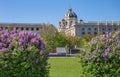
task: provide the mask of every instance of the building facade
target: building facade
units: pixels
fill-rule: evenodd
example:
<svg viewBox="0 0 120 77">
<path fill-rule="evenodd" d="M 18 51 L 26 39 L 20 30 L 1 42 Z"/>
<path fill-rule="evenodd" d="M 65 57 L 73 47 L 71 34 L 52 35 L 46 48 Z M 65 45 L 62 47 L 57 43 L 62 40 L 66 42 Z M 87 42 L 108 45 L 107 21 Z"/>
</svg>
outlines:
<svg viewBox="0 0 120 77">
<path fill-rule="evenodd" d="M 77 15 L 75 14 L 76 13 L 71 10 L 73 9 L 69 9 L 67 13 L 65 14 L 63 19 L 61 19 L 63 20 L 59 22 L 59 25 L 58 32 L 69 35 L 74 36 L 82 36 L 92 34 L 95 36 L 97 36 L 99 32 L 100 33 L 105 34 L 106 32 L 110 32 L 115 31 L 118 29 L 120 29 L 120 22 L 119 21 L 117 22 L 111 22 L 107 21 L 103 22 L 97 21 L 99 22 L 85 22 L 81 19 L 82 20 L 78 20 Z"/>
<path fill-rule="evenodd" d="M 21 23 L 0 23 L 0 28 L 4 30 L 8 29 L 9 27 L 11 29 L 16 28 L 16 30 L 21 31 L 27 31 L 34 32 L 38 34 L 40 34 L 41 28 L 42 30 L 42 25 L 40 24 L 35 24 Z"/>
</svg>

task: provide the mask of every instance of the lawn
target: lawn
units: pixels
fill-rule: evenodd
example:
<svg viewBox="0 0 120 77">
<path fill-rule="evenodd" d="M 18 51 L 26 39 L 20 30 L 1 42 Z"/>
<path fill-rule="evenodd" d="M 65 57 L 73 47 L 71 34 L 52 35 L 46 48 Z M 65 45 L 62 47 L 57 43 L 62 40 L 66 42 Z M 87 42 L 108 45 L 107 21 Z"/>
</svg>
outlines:
<svg viewBox="0 0 120 77">
<path fill-rule="evenodd" d="M 81 64 L 79 62 L 79 58 L 50 58 L 48 62 L 49 62 L 50 66 L 50 77 L 80 77 L 81 68 Z"/>
</svg>

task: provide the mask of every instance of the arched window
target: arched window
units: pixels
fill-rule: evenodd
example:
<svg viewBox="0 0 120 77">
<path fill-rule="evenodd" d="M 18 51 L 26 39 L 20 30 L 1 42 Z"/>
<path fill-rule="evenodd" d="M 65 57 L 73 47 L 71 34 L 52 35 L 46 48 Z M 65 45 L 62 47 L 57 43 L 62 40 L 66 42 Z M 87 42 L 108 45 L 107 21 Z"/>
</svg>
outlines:
<svg viewBox="0 0 120 77">
<path fill-rule="evenodd" d="M 72 21 L 70 21 L 70 27 L 72 25 Z"/>
<path fill-rule="evenodd" d="M 68 24 L 66 21 L 66 26 Z"/>
</svg>

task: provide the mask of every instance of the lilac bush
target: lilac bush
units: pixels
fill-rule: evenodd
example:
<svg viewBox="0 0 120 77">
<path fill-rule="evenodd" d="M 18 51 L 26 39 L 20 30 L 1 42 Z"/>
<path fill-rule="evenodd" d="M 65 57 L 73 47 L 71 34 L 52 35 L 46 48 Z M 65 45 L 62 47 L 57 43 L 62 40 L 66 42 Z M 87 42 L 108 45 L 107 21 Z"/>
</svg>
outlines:
<svg viewBox="0 0 120 77">
<path fill-rule="evenodd" d="M 113 33 L 107 33 L 103 35 L 96 37 L 91 40 L 92 41 L 88 43 L 87 51 L 83 54 L 85 54 L 84 57 L 85 58 L 82 58 L 83 71 L 81 75 L 81 76 L 86 77 L 119 77 L 120 75 L 120 67 L 119 69 L 120 65 L 120 30 L 117 31 Z"/>
<path fill-rule="evenodd" d="M 45 50 L 45 43 L 41 38 L 40 36 L 35 33 L 29 32 L 20 31 L 20 32 L 14 29 L 13 31 L 5 30 L 0 29 L 0 73 L 1 77 L 23 77 L 21 76 L 26 77 L 48 77 L 48 67 L 47 65 L 48 53 L 47 53 L 43 50 Z"/>
</svg>

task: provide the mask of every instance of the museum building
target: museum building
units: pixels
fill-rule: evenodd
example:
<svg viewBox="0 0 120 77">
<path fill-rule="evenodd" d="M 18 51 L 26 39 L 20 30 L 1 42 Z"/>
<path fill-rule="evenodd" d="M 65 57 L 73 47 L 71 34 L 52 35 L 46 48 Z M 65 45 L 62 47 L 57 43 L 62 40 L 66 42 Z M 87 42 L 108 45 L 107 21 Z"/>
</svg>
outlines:
<svg viewBox="0 0 120 77">
<path fill-rule="evenodd" d="M 78 20 L 78 18 L 75 12 L 70 8 L 66 14 L 65 14 L 63 19 L 59 22 L 59 25 L 58 32 L 68 35 L 75 36 L 82 36 L 92 34 L 95 36 L 96 36 L 100 33 L 105 34 L 106 32 L 110 32 L 115 31 L 120 28 L 120 22 L 118 21 L 119 22 L 115 22 L 111 21 L 113 22 L 108 21 L 102 22 L 101 21 L 95 22 L 84 22 L 82 19 Z"/>
</svg>

